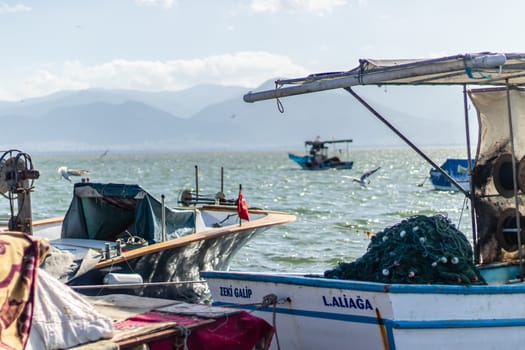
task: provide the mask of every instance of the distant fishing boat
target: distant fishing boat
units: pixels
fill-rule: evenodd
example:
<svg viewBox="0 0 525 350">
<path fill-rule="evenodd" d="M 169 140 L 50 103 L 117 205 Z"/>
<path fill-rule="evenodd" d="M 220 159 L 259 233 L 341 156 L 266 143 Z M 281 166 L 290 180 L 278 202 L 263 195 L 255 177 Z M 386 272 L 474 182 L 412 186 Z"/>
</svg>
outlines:
<svg viewBox="0 0 525 350">
<path fill-rule="evenodd" d="M 353 161 L 342 161 L 338 155 L 329 156 L 327 144 L 328 145 L 340 143 L 346 143 L 346 144 L 354 142 L 350 139 L 322 141 L 318 138 L 313 141 L 305 141 L 305 147 L 309 148 L 308 155 L 300 156 L 290 153 L 288 154 L 288 158 L 298 164 L 302 169 L 309 170 L 341 169 L 351 169 L 353 165 Z"/>
<path fill-rule="evenodd" d="M 455 182 L 465 190 L 470 191 L 470 183 L 469 164 L 468 159 L 448 158 L 441 166 L 440 168 L 456 181 Z M 440 170 L 432 168 L 429 172 L 429 176 L 432 184 L 436 190 L 449 191 L 459 191 L 458 187 L 451 182 Z"/>
<path fill-rule="evenodd" d="M 276 81 L 276 89 L 248 93 L 244 97 L 245 102 L 253 102 L 290 96 L 340 88 L 345 90 L 402 139 L 435 169 L 440 167 L 354 90 L 363 85 L 461 86 L 467 142 L 466 159 L 474 159 L 475 165 L 471 170 L 471 190 L 459 189 L 470 201 L 472 228 L 471 240 L 441 215 L 409 217 L 373 236 L 365 254 L 354 261 L 338 264 L 335 269 L 324 273 L 247 272 L 213 271 L 200 273 L 208 282 L 215 305 L 233 305 L 241 309 L 248 309 L 274 323 L 277 335 L 271 349 L 375 349 L 408 350 L 454 349 L 483 350 L 504 348 L 521 349 L 525 343 L 525 257 L 523 253 L 525 245 L 525 123 L 525 53 L 498 53 L 482 52 L 429 59 L 359 60 L 359 65 L 351 70 L 315 74 L 302 78 Z M 475 158 L 471 153 L 469 129 L 469 99 L 475 109 L 479 128 L 479 136 Z M 453 178 L 444 171 L 444 176 L 453 182 Z"/>
</svg>

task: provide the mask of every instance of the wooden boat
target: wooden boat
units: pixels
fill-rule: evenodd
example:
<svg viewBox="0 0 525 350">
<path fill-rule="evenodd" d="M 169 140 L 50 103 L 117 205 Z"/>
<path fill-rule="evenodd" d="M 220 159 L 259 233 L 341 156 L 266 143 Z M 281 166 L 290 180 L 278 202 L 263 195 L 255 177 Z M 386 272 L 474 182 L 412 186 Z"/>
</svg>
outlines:
<svg viewBox="0 0 525 350">
<path fill-rule="evenodd" d="M 315 170 L 338 169 L 351 169 L 353 165 L 353 161 L 343 161 L 337 156 L 328 156 L 328 149 L 327 145 L 341 143 L 351 143 L 352 139 L 338 140 L 322 141 L 318 138 L 313 141 L 305 141 L 305 147 L 309 148 L 308 155 L 300 156 L 290 153 L 288 155 L 290 160 L 291 160 L 298 164 L 303 170 Z"/>
<path fill-rule="evenodd" d="M 450 176 L 454 178 L 459 185 L 465 190 L 470 191 L 470 176 L 468 170 L 469 168 L 468 159 L 449 158 L 439 167 Z M 442 173 L 442 172 L 436 169 L 431 169 L 429 172 L 429 177 L 434 188 L 441 191 L 459 191 Z"/>
<path fill-rule="evenodd" d="M 367 271 L 376 278 L 365 279 L 353 277 L 334 279 L 340 275 L 331 273 L 291 274 L 266 272 L 256 273 L 208 271 L 200 275 L 207 280 L 216 305 L 226 304 L 253 310 L 255 314 L 274 322 L 277 334 L 272 348 L 301 349 L 394 349 L 401 350 L 424 349 L 470 349 L 523 348 L 525 341 L 525 272 L 523 255 L 525 235 L 522 228 L 525 224 L 525 150 L 523 123 L 525 102 L 525 69 L 523 65 L 525 53 L 476 53 L 422 60 L 360 60 L 359 66 L 349 71 L 313 75 L 303 78 L 278 81 L 276 90 L 249 93 L 243 97 L 248 102 L 339 88 L 346 90 L 436 169 L 441 168 L 355 91 L 354 85 L 462 85 L 467 139 L 466 159 L 473 159 L 475 165 L 470 170 L 473 190 L 464 189 L 446 171 L 441 173 L 470 199 L 472 219 L 471 241 L 462 233 L 444 234 L 442 225 L 412 226 L 410 230 L 386 230 L 371 239 L 367 252 L 388 243 L 394 249 L 405 247 L 403 240 L 411 236 L 414 249 L 397 256 L 396 250 L 384 250 L 373 260 L 366 254 L 356 260 L 336 268 L 361 266 L 356 271 Z M 475 157 L 471 155 L 467 99 L 474 105 L 479 125 L 479 138 Z M 432 250 L 427 237 L 432 226 L 438 233 L 437 248 L 441 243 L 464 242 L 461 247 Z M 412 264 L 431 271 L 430 277 L 420 273 Z M 434 280 L 435 273 L 446 277 L 441 280 Z M 361 264 L 371 260 L 374 264 Z"/>
<path fill-rule="evenodd" d="M 265 321 L 237 309 L 229 309 L 201 304 L 191 304 L 173 300 L 117 294 L 89 297 L 81 296 L 39 267 L 46 257 L 49 247 L 46 241 L 20 232 L 2 232 L 0 236 L 2 251 L 0 301 L 4 308 L 2 316 L 1 348 L 34 350 L 49 349 L 177 349 L 202 349 L 206 348 L 221 349 L 243 348 L 248 349 L 266 349 L 273 335 L 273 327 Z"/>
<path fill-rule="evenodd" d="M 268 349 L 273 335 L 273 327 L 263 320 L 243 311 L 221 307 L 215 307 L 205 304 L 192 304 L 171 300 L 155 298 L 140 297 L 128 295 L 115 294 L 110 295 L 86 297 L 90 304 L 103 315 L 111 317 L 114 323 L 114 335 L 109 341 L 105 340 L 89 344 L 91 349 L 102 348 L 108 348 L 108 341 L 120 349 L 135 349 L 139 348 L 154 349 L 168 348 L 195 349 L 232 349 L 236 348 L 251 349 Z"/>
<path fill-rule="evenodd" d="M 41 266 L 52 275 L 83 294 L 92 295 L 108 294 L 118 292 L 142 296 L 189 301 L 199 301 L 207 296 L 207 285 L 199 279 L 199 271 L 213 269 L 227 269 L 233 256 L 253 237 L 274 226 L 293 222 L 296 216 L 285 213 L 244 207 L 232 200 L 225 200 L 221 192 L 213 204 L 207 204 L 206 197 L 192 194 L 186 191 L 180 201 L 189 205 L 170 209 L 138 185 L 126 184 L 79 182 L 74 185 L 73 197 L 65 217 L 31 222 L 30 183 L 39 176 L 27 160 L 29 155 L 10 150 L 7 155 L 0 159 L 0 190 L 4 189 L 14 203 L 17 196 L 20 214 L 12 218 L 7 229 L 29 233 L 49 240 L 54 249 Z M 25 179 L 27 174 L 34 174 L 33 179 Z"/>
</svg>

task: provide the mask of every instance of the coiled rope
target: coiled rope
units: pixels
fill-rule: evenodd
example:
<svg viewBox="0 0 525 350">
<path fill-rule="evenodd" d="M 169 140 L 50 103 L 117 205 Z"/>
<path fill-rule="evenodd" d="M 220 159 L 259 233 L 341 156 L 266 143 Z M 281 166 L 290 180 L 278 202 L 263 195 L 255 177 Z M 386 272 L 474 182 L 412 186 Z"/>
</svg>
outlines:
<svg viewBox="0 0 525 350">
<path fill-rule="evenodd" d="M 456 284 L 460 285 L 479 284 L 486 284 L 475 265 L 473 259 L 473 250 L 466 236 L 455 227 L 445 215 L 438 214 L 433 216 L 414 216 L 373 236 L 365 254 L 361 257 L 352 262 L 340 262 L 335 269 L 325 271 L 324 276 L 328 278 L 339 279 L 349 279 L 387 283 L 422 284 Z"/>
<path fill-rule="evenodd" d="M 281 349 L 277 330 L 276 319 L 276 306 L 280 301 L 276 295 L 272 293 L 263 297 L 262 303 L 258 306 L 258 309 L 268 308 L 266 307 L 272 306 L 272 325 L 274 329 L 275 336 L 277 348 L 279 350 Z M 284 302 L 285 300 L 284 299 L 280 302 Z"/>
</svg>

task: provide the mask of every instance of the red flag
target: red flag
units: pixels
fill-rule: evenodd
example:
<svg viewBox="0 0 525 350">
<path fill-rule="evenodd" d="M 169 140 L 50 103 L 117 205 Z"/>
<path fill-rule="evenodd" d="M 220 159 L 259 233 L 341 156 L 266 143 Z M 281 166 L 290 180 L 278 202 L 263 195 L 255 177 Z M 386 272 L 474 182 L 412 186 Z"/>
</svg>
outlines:
<svg viewBox="0 0 525 350">
<path fill-rule="evenodd" d="M 238 198 L 236 202 L 237 206 L 237 211 L 240 219 L 243 219 L 248 221 L 250 220 L 249 216 L 248 207 L 242 192 L 239 192 L 239 194 Z"/>
</svg>

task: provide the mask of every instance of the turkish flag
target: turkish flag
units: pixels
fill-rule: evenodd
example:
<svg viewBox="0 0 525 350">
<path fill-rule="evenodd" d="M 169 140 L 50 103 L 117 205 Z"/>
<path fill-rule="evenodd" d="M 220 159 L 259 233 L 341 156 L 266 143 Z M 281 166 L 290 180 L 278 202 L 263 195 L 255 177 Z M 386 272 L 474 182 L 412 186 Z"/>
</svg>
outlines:
<svg viewBox="0 0 525 350">
<path fill-rule="evenodd" d="M 245 199 L 242 193 L 243 192 L 239 192 L 239 195 L 236 202 L 237 206 L 237 211 L 240 219 L 243 219 L 248 221 L 250 220 L 249 216 L 248 207 Z"/>
</svg>

